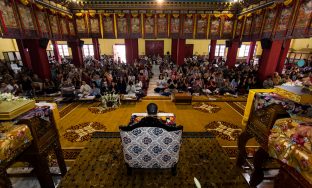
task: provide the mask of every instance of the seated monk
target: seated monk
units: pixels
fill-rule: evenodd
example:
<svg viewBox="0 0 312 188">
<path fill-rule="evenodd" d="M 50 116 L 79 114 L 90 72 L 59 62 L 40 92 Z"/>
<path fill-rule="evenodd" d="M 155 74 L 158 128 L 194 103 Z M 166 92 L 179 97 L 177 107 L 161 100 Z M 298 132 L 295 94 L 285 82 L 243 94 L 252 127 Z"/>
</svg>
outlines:
<svg viewBox="0 0 312 188">
<path fill-rule="evenodd" d="M 149 103 L 147 106 L 147 117 L 142 118 L 141 121 L 137 122 L 138 123 L 132 124 L 130 122 L 129 126 L 140 126 L 145 125 L 150 126 L 163 125 L 163 124 L 157 117 L 158 110 L 158 106 L 154 103 Z"/>
</svg>

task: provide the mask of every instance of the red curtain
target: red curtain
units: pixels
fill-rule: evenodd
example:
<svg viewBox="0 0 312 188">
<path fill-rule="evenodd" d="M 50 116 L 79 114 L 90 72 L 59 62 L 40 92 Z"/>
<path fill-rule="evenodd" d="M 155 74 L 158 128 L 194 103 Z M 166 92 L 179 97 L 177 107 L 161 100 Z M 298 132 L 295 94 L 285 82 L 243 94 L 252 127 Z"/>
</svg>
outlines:
<svg viewBox="0 0 312 188">
<path fill-rule="evenodd" d="M 126 56 L 126 59 L 127 63 L 133 64 L 131 63 L 133 63 L 136 58 L 137 60 L 139 56 L 138 51 L 138 39 L 125 39 Z"/>
<path fill-rule="evenodd" d="M 172 39 L 171 53 L 172 59 L 176 64 L 177 62 L 177 51 L 178 39 Z"/>
</svg>

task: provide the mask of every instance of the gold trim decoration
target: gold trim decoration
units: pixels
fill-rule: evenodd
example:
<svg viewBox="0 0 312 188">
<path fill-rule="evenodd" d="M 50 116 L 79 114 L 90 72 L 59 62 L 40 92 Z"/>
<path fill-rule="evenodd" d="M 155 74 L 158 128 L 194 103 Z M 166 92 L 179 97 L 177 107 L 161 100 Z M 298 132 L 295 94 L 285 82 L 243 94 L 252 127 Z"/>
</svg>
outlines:
<svg viewBox="0 0 312 188">
<path fill-rule="evenodd" d="M 179 16 L 179 14 L 173 14 L 171 15 L 175 18 L 178 18 Z"/>
<path fill-rule="evenodd" d="M 238 20 L 242 20 L 240 19 L 244 18 L 244 15 L 242 15 L 238 17 Z"/>
<path fill-rule="evenodd" d="M 96 14 L 96 13 L 91 12 L 91 14 L 89 11 L 89 15 L 91 18 L 95 18 Z"/>
<path fill-rule="evenodd" d="M 43 8 L 45 7 L 37 3 L 35 3 L 36 7 L 41 10 L 45 9 Z"/>
<path fill-rule="evenodd" d="M 117 15 L 121 18 L 122 18 L 126 15 L 124 13 L 120 13 Z"/>
<path fill-rule="evenodd" d="M 268 7 L 268 9 L 274 9 L 276 7 L 276 3 L 274 3 L 274 4 Z"/>
<path fill-rule="evenodd" d="M 105 18 L 106 17 L 109 17 L 111 15 L 108 13 L 104 13 Z"/>
<path fill-rule="evenodd" d="M 294 0 L 285 0 L 283 4 L 286 6 L 290 5 L 293 1 Z"/>
<path fill-rule="evenodd" d="M 159 14 L 159 17 L 162 18 L 166 16 L 166 14 Z"/>
<path fill-rule="evenodd" d="M 117 26 L 117 21 L 116 14 L 113 14 L 114 19 L 113 17 L 114 25 L 115 30 L 114 28 L 115 35 L 115 38 L 118 38 L 118 33 L 117 29 L 118 31 Z"/>
<path fill-rule="evenodd" d="M 28 5 L 30 2 L 27 0 L 18 0 L 24 5 Z"/>
<path fill-rule="evenodd" d="M 207 14 L 200 14 L 201 18 L 206 18 L 207 16 Z"/>
<path fill-rule="evenodd" d="M 235 37 L 237 26 L 237 24 L 238 20 L 234 19 L 234 24 L 232 30 L 232 39 L 236 38 Z"/>
<path fill-rule="evenodd" d="M 186 16 L 189 18 L 190 18 L 194 15 L 192 14 L 187 14 Z"/>
<path fill-rule="evenodd" d="M 104 34 L 103 23 L 102 16 L 103 15 L 99 14 L 99 17 L 100 21 L 99 19 L 100 23 L 100 30 L 101 36 L 103 39 Z"/>
<path fill-rule="evenodd" d="M 138 14 L 137 13 L 132 13 L 134 14 L 131 14 L 133 18 L 134 16 L 134 18 L 138 17 Z"/>
<path fill-rule="evenodd" d="M 207 30 L 207 38 L 206 36 L 207 40 L 209 38 L 210 24 L 211 17 L 212 16 L 208 15 L 208 19 Z"/>
<path fill-rule="evenodd" d="M 146 13 L 147 18 L 148 17 L 151 17 L 153 15 L 150 13 Z"/>
<path fill-rule="evenodd" d="M 252 15 L 252 13 L 249 13 L 245 16 L 247 17 L 251 17 Z"/>
<path fill-rule="evenodd" d="M 83 17 L 84 14 L 82 13 L 75 13 L 75 16 L 78 17 Z"/>
</svg>

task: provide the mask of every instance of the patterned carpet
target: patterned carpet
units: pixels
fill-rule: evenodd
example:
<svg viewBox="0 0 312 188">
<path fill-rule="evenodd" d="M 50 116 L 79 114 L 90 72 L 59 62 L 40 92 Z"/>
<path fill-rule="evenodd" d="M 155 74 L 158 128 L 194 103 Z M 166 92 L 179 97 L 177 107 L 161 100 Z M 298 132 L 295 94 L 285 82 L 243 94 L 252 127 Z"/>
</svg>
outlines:
<svg viewBox="0 0 312 188">
<path fill-rule="evenodd" d="M 128 177 L 123 157 L 119 133 L 111 133 L 99 132 L 93 137 L 84 150 L 79 155 L 71 168 L 61 182 L 59 187 L 96 187 L 101 185 L 103 187 L 157 187 L 195 187 L 193 179 L 195 176 L 200 182 L 202 187 L 229 187 L 233 188 L 238 187 L 248 187 L 246 182 L 240 171 L 231 161 L 217 141 L 213 138 L 211 134 L 203 132 L 201 133 L 194 133 L 184 132 L 177 172 L 177 176 L 171 176 L 171 170 L 150 170 L 138 169 L 133 171 L 133 175 Z"/>
</svg>

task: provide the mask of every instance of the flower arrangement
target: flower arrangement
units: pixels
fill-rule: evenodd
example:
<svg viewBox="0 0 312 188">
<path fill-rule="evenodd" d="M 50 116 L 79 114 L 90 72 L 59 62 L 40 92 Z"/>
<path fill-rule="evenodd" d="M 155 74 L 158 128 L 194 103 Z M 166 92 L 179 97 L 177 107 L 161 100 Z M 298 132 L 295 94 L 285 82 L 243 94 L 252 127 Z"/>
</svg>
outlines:
<svg viewBox="0 0 312 188">
<path fill-rule="evenodd" d="M 10 102 L 11 101 L 21 101 L 30 100 L 24 97 L 15 96 L 11 93 L 0 93 L 0 102 L 6 101 Z"/>
<path fill-rule="evenodd" d="M 120 95 L 111 93 L 106 93 L 108 94 L 104 94 L 101 98 L 102 104 L 104 108 L 117 108 L 120 104 Z"/>
</svg>

